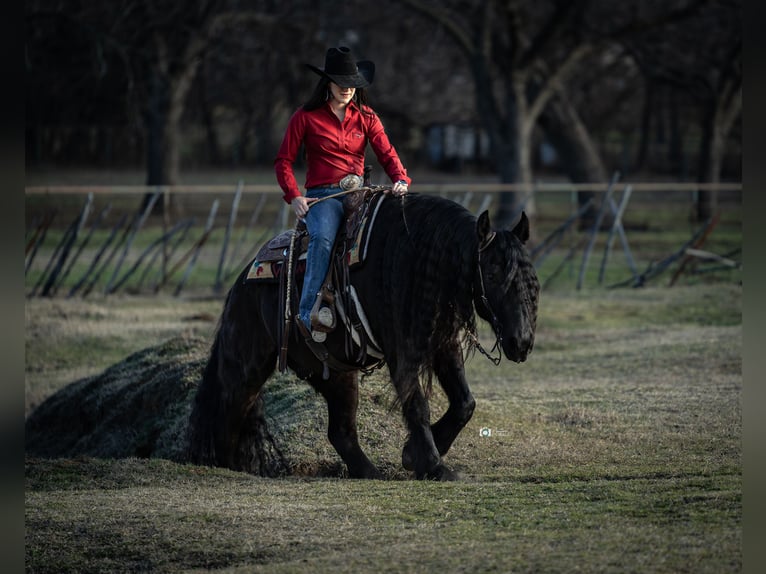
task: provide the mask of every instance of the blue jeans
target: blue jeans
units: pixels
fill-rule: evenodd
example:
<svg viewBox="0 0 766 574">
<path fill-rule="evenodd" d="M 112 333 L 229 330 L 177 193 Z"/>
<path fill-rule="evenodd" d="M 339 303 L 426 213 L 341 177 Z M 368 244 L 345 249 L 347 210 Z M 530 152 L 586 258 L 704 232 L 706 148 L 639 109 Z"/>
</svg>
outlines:
<svg viewBox="0 0 766 574">
<path fill-rule="evenodd" d="M 310 313 L 328 271 L 332 250 L 336 235 L 344 217 L 342 197 L 322 201 L 311 206 L 305 217 L 305 221 L 309 235 L 309 240 L 304 280 L 299 308 L 299 315 L 306 327 L 311 330 Z M 311 198 L 322 198 L 341 191 L 341 187 L 318 187 L 307 190 L 306 197 Z"/>
</svg>

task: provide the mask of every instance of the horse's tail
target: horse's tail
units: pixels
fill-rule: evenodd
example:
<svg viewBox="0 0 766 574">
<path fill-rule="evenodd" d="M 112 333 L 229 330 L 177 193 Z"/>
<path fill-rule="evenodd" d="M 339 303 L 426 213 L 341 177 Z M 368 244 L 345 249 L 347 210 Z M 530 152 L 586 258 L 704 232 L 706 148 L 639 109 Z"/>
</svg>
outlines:
<svg viewBox="0 0 766 574">
<path fill-rule="evenodd" d="M 222 424 L 221 418 L 223 392 L 222 383 L 219 376 L 219 356 L 222 336 L 220 328 L 217 333 L 195 397 L 188 427 L 187 453 L 189 461 L 195 464 L 215 466 L 219 463 L 216 445 L 218 435 L 220 431 L 218 427 Z"/>
</svg>

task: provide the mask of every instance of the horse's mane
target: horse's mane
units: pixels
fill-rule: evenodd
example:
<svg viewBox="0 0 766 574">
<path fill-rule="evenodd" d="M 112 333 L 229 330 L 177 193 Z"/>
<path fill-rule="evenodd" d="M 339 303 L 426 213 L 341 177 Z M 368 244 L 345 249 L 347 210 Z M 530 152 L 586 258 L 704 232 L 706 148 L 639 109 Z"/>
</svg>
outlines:
<svg viewBox="0 0 766 574">
<path fill-rule="evenodd" d="M 478 239 L 476 233 L 476 217 L 459 204 L 440 197 L 410 194 L 403 201 L 387 199 L 376 223 L 376 229 L 387 234 L 382 269 L 386 270 L 381 277 L 379 300 L 385 302 L 392 315 L 386 327 L 397 342 L 397 365 L 403 368 L 415 367 L 430 380 L 432 359 L 439 350 L 454 344 L 460 333 L 474 329 L 473 287 L 477 268 Z"/>
</svg>

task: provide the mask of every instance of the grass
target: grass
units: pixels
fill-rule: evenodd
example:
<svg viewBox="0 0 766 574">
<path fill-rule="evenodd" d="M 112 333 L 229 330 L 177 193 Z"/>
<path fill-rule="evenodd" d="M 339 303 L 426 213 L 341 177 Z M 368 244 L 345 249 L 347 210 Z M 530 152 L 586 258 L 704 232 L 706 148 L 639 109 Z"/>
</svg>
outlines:
<svg viewBox="0 0 766 574">
<path fill-rule="evenodd" d="M 130 354 L 180 334 L 211 337 L 216 325 L 222 302 L 216 299 L 195 300 L 165 297 L 133 297 L 118 295 L 108 297 L 98 296 L 87 299 L 34 298 L 27 301 L 25 314 L 26 388 L 25 410 L 26 414 L 58 388 L 77 379 L 97 374 Z"/>
<path fill-rule="evenodd" d="M 285 375 L 272 382 L 280 416 L 294 415 L 285 437 L 309 467 L 336 469 L 335 476 L 271 479 L 153 459 L 26 459 L 25 513 L 27 570 L 38 572 L 85 571 L 361 572 L 736 572 L 742 569 L 741 285 L 724 283 L 616 290 L 551 291 L 542 295 L 536 348 L 525 364 L 502 363 L 496 368 L 477 354 L 466 365 L 477 404 L 476 413 L 445 459 L 464 477 L 461 482 L 445 484 L 412 481 L 398 465 L 404 434 L 397 413 L 389 410 L 391 397 L 383 371 L 364 380 L 360 415 L 361 444 L 391 480 L 366 482 L 338 478 L 338 459 L 325 438 L 326 408 L 305 385 L 297 395 L 288 391 L 299 382 Z M 210 337 L 220 300 L 114 297 L 89 300 L 27 300 L 27 408 L 62 386 L 84 362 L 90 372 L 181 331 Z M 85 348 L 101 338 L 110 351 L 92 354 Z M 434 418 L 445 406 L 439 391 L 432 402 Z"/>
<path fill-rule="evenodd" d="M 526 363 L 492 365 L 477 353 L 465 367 L 477 405 L 475 414 L 445 459 L 463 477 L 459 483 L 414 482 L 399 464 L 405 435 L 384 370 L 363 379 L 359 417 L 360 443 L 389 481 L 358 481 L 341 478 L 345 472 L 326 437 L 326 407 L 312 390 L 289 374 L 270 381 L 270 419 L 293 460 L 301 461 L 290 478 L 272 479 L 155 459 L 26 459 L 25 471 L 25 568 L 31 572 L 219 571 L 224 572 L 737 572 L 742 570 L 742 302 L 741 269 L 683 274 L 674 288 L 666 287 L 678 262 L 643 289 L 607 289 L 597 282 L 606 234 L 598 236 L 581 291 L 574 290 L 582 259 L 582 249 L 542 292 L 535 349 Z M 217 225 L 181 297 L 170 297 L 181 272 L 155 297 L 144 286 L 139 296 L 101 294 L 110 271 L 87 298 L 29 298 L 26 302 L 25 414 L 70 382 L 97 374 L 138 351 L 187 334 L 210 342 L 222 304 L 221 295 L 210 296 L 218 265 L 229 199 L 223 197 Z M 639 273 L 679 249 L 699 228 L 688 220 L 689 198 L 634 194 L 624 219 Z M 84 198 L 28 197 L 28 220 L 52 207 L 70 213 L 50 232 L 26 280 L 30 292 Z M 729 203 L 704 248 L 723 255 L 742 247 L 741 205 Z M 539 216 L 532 231 L 539 242 L 572 212 L 563 194 L 539 194 Z M 583 233 L 573 231 L 539 268 L 541 281 L 548 279 Z M 619 244 L 615 241 L 603 286 L 631 276 Z M 213 197 L 197 196 L 182 216 L 196 215 L 197 225 L 188 242 L 198 238 Z M 126 266 L 160 234 L 158 222 L 151 222 L 136 238 Z M 116 197 L 112 217 L 135 211 L 136 197 Z M 79 277 L 96 252 L 88 247 L 65 286 Z M 276 206 L 269 202 L 270 213 L 250 236 L 254 241 L 276 216 Z M 435 419 L 447 404 L 438 388 L 431 402 Z M 253 210 L 243 197 L 239 223 Z M 485 326 L 480 334 L 487 349 L 493 343 Z M 703 270 L 711 264 L 694 263 L 689 270 Z"/>
<path fill-rule="evenodd" d="M 74 462 L 67 471 L 71 485 L 53 490 L 34 488 L 27 495 L 28 565 L 41 572 L 64 569 L 186 571 L 219 570 L 231 572 L 315 572 L 510 571 L 718 572 L 738 570 L 738 514 L 741 486 L 737 476 L 688 477 L 525 483 L 516 482 L 439 484 L 408 482 L 363 482 L 343 480 L 265 480 L 217 470 L 126 460 L 107 465 L 135 477 L 135 483 L 116 485 L 107 478 L 87 476 L 99 462 Z M 87 477 L 86 485 L 71 476 L 79 471 Z M 33 465 L 35 472 L 54 469 Z M 48 501 L 55 491 L 55 505 Z"/>
</svg>

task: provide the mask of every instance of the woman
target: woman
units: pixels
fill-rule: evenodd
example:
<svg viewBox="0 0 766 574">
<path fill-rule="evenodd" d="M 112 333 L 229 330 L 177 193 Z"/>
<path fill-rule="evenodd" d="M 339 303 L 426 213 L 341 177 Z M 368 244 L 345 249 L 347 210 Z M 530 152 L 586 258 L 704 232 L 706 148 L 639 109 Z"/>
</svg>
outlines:
<svg viewBox="0 0 766 574">
<path fill-rule="evenodd" d="M 287 203 L 291 204 L 297 217 L 305 220 L 309 236 L 307 263 L 299 309 L 299 319 L 307 329 L 311 329 L 310 314 L 327 272 L 336 233 L 343 220 L 342 196 L 319 202 L 312 206 L 317 200 L 341 192 L 340 182 L 346 175 L 363 175 L 365 147 L 369 144 L 384 170 L 394 184 L 392 194 L 399 196 L 407 192 L 411 181 L 394 148 L 390 143 L 379 118 L 366 103 L 366 87 L 372 83 L 375 68 L 372 61 L 355 62 L 349 48 L 341 46 L 327 50 L 324 69 L 307 64 L 310 69 L 321 76 L 311 98 L 294 113 L 288 124 L 284 138 L 275 161 L 276 176 Z M 300 191 L 294 175 L 293 166 L 302 143 L 305 147 L 307 165 L 305 197 Z M 327 335 L 320 331 L 312 331 L 312 337 L 317 341 L 322 342 Z"/>
</svg>

